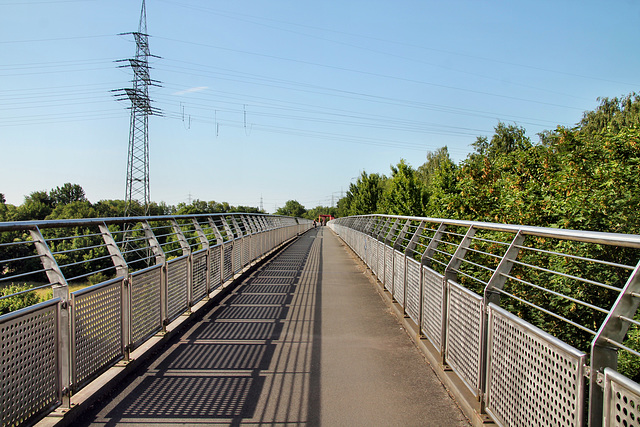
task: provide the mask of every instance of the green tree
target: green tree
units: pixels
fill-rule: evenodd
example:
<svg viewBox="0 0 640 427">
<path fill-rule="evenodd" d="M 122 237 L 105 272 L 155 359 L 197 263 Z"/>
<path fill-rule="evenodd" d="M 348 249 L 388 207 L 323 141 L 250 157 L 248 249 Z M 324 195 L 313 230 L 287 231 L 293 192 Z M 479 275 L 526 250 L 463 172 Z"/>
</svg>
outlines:
<svg viewBox="0 0 640 427">
<path fill-rule="evenodd" d="M 640 95 L 634 93 L 620 98 L 615 97 L 613 98 L 598 98 L 600 104 L 595 110 L 591 111 L 585 112 L 579 124 L 579 132 L 589 135 L 593 135 L 607 129 L 614 133 L 618 132 L 625 128 L 640 127 Z"/>
<path fill-rule="evenodd" d="M 101 200 L 94 204 L 93 206 L 95 210 L 98 217 L 122 217 L 124 213 L 125 204 L 125 200 Z"/>
<path fill-rule="evenodd" d="M 24 203 L 17 208 L 14 220 L 20 221 L 25 220 L 41 220 L 46 218 L 53 210 L 53 204 L 47 192 L 45 191 L 36 191 L 25 197 Z"/>
<path fill-rule="evenodd" d="M 351 210 L 351 206 L 353 202 L 355 194 L 357 194 L 358 188 L 354 183 L 350 183 L 349 188 L 346 193 L 344 197 L 340 198 L 337 203 L 337 213 L 338 217 L 345 217 L 350 215 Z"/>
<path fill-rule="evenodd" d="M 510 222 L 510 213 L 515 205 L 521 206 L 521 200 L 518 196 L 519 187 L 515 184 L 519 179 L 520 170 L 517 166 L 521 160 L 529 151 L 534 150 L 534 146 L 526 135 L 524 128 L 500 123 L 495 128 L 495 133 L 490 140 L 485 137 L 478 137 L 474 144 L 475 152 L 470 154 L 462 164 L 458 171 L 456 179 L 456 189 L 458 196 L 449 201 L 448 207 L 453 217 L 472 220 L 496 222 Z"/>
<path fill-rule="evenodd" d="M 474 143 L 472 144 L 477 154 L 481 156 L 485 156 L 491 159 L 503 154 L 506 154 L 526 149 L 532 146 L 530 139 L 526 136 L 526 132 L 524 128 L 513 125 L 509 125 L 499 122 L 494 129 L 494 134 L 490 140 L 485 137 L 478 137 Z"/>
<path fill-rule="evenodd" d="M 453 213 L 449 207 L 452 199 L 458 197 L 457 182 L 457 166 L 451 159 L 448 152 L 448 148 L 445 146 L 435 151 L 427 153 L 427 161 L 417 169 L 416 175 L 422 184 L 428 196 L 428 201 L 425 207 L 425 215 L 435 217 L 453 217 Z"/>
<path fill-rule="evenodd" d="M 97 216 L 97 212 L 89 202 L 85 200 L 86 201 L 75 201 L 65 204 L 58 204 L 53 211 L 45 218 L 50 220 L 57 219 L 71 219 L 90 218 L 94 218 Z"/>
<path fill-rule="evenodd" d="M 352 200 L 350 205 L 349 214 L 352 215 L 359 215 L 376 213 L 379 209 L 379 205 L 381 201 L 383 193 L 383 187 L 384 177 L 378 174 L 371 174 L 369 175 L 363 171 L 355 184 L 355 191 L 352 192 Z"/>
<path fill-rule="evenodd" d="M 49 197 L 53 206 L 64 205 L 74 202 L 78 202 L 87 201 L 86 197 L 85 192 L 81 186 L 77 184 L 66 183 L 61 187 L 57 187 L 50 191 Z"/>
<path fill-rule="evenodd" d="M 306 211 L 303 205 L 298 202 L 294 200 L 290 200 L 285 203 L 285 206 L 281 207 L 282 208 L 277 209 L 276 214 L 278 215 L 298 217 L 303 217 Z"/>
<path fill-rule="evenodd" d="M 419 216 L 423 215 L 426 194 L 416 176 L 415 170 L 402 159 L 395 167 L 391 165 L 392 175 L 386 188 L 385 188 L 380 205 L 383 213 L 394 215 L 400 215 Z"/>
</svg>

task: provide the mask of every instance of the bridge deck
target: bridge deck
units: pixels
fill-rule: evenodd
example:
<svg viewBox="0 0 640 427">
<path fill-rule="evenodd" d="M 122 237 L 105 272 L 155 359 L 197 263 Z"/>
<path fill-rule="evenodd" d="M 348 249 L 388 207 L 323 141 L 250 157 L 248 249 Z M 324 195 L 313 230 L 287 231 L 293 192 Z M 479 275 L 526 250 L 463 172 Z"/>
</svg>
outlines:
<svg viewBox="0 0 640 427">
<path fill-rule="evenodd" d="M 186 333 L 172 340 L 156 358 L 112 392 L 110 399 L 96 403 L 91 412 L 80 417 L 86 425 L 160 424 L 219 425 L 283 425 L 287 424 L 392 426 L 429 425 L 468 425 L 464 417 L 415 346 L 388 309 L 359 265 L 351 259 L 337 237 L 327 228 L 321 227 L 310 231 L 248 277 L 217 307 L 188 329 Z"/>
</svg>

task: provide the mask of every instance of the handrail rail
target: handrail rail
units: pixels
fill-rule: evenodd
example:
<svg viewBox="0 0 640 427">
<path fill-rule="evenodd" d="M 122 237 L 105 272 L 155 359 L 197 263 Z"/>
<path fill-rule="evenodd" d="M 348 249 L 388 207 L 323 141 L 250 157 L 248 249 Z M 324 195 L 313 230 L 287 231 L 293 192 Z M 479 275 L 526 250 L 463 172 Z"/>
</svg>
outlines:
<svg viewBox="0 0 640 427">
<path fill-rule="evenodd" d="M 604 419 L 626 419 L 627 413 L 639 414 L 635 407 L 625 407 L 620 401 L 640 402 L 640 386 L 604 396 L 603 389 L 610 390 L 612 385 L 603 383 L 605 370 L 617 369 L 620 352 L 640 369 L 640 350 L 627 343 L 627 334 L 640 323 L 635 321 L 640 301 L 640 235 L 633 235 L 435 218 L 371 214 L 334 219 L 328 224 L 365 262 L 405 313 L 434 345 L 443 363 L 450 365 L 477 398 L 478 405 L 501 424 L 525 424 L 537 421 L 542 424 L 587 425 L 580 408 L 589 403 L 589 426 L 601 425 Z M 587 389 L 585 379 L 589 379 L 589 398 L 583 397 Z M 550 390 L 544 396 L 530 390 Z M 608 375 L 608 381 L 615 381 L 620 376 Z M 528 401 L 513 401 L 514 396 L 520 396 Z M 602 399 L 618 399 L 614 404 Z"/>
<path fill-rule="evenodd" d="M 640 235 L 625 234 L 621 233 L 600 232 L 533 226 L 508 224 L 463 220 L 448 219 L 429 217 L 418 217 L 391 215 L 374 214 L 356 216 L 359 218 L 387 218 L 403 220 L 414 220 L 460 226 L 472 226 L 488 230 L 508 232 L 520 232 L 524 234 L 542 237 L 548 237 L 590 243 L 613 244 L 624 247 L 640 248 Z M 346 218 L 356 218 L 356 217 L 342 217 L 337 220 L 343 220 Z"/>
<path fill-rule="evenodd" d="M 168 215 L 146 216 L 118 217 L 90 218 L 63 219 L 47 220 L 36 220 L 5 222 L 0 222 L 0 232 L 5 231 L 12 231 L 33 229 L 37 227 L 43 229 L 50 228 L 69 227 L 99 225 L 103 223 L 116 224 L 121 224 L 133 222 L 150 221 L 165 221 L 171 219 L 184 219 L 199 218 L 218 217 L 242 215 L 249 215 L 253 217 L 276 218 L 295 218 L 291 217 L 285 217 L 277 215 L 256 213 L 216 213 L 194 214 Z M 300 221 L 310 222 L 310 220 L 299 218 Z"/>
</svg>

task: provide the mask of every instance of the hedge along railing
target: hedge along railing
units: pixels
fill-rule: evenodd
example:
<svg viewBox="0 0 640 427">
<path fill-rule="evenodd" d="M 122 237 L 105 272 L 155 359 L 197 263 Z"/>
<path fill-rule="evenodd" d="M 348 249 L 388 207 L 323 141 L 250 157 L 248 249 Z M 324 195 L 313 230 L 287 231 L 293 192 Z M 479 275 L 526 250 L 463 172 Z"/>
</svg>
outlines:
<svg viewBox="0 0 640 427">
<path fill-rule="evenodd" d="M 415 217 L 368 215 L 335 219 L 328 225 L 360 256 L 435 348 L 443 364 L 449 365 L 476 397 L 481 411 L 485 411 L 498 423 L 504 425 L 587 425 L 637 425 L 640 418 L 640 386 L 617 372 L 619 365 L 637 378 L 640 374 L 638 305 L 640 301 L 640 236 Z"/>
<path fill-rule="evenodd" d="M 69 406 L 69 397 L 121 359 L 129 360 L 129 353 L 201 300 L 256 261 L 285 242 L 312 227 L 312 221 L 286 217 L 252 214 L 219 214 L 124 218 L 111 218 L 0 223 L 0 289 L 18 283 L 29 283 L 31 288 L 0 297 L 0 303 L 23 300 L 36 291 L 52 290 L 52 299 L 0 316 L 1 424 L 11 426 L 31 422 L 61 405 Z M 69 283 L 99 282 L 74 292 L 69 292 Z"/>
</svg>

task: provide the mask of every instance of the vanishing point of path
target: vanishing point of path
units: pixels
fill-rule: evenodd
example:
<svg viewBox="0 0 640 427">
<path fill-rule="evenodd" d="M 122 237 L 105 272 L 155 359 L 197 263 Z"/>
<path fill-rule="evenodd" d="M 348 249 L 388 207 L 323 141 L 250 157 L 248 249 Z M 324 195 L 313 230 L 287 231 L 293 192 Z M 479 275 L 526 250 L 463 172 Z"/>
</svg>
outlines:
<svg viewBox="0 0 640 427">
<path fill-rule="evenodd" d="M 151 361 L 80 418 L 83 425 L 192 425 L 197 426 L 218 425 L 401 426 L 468 426 L 467 421 L 367 277 L 332 231 L 324 226 L 309 231 L 250 275 L 220 304 L 180 336 L 176 337 Z"/>
</svg>

